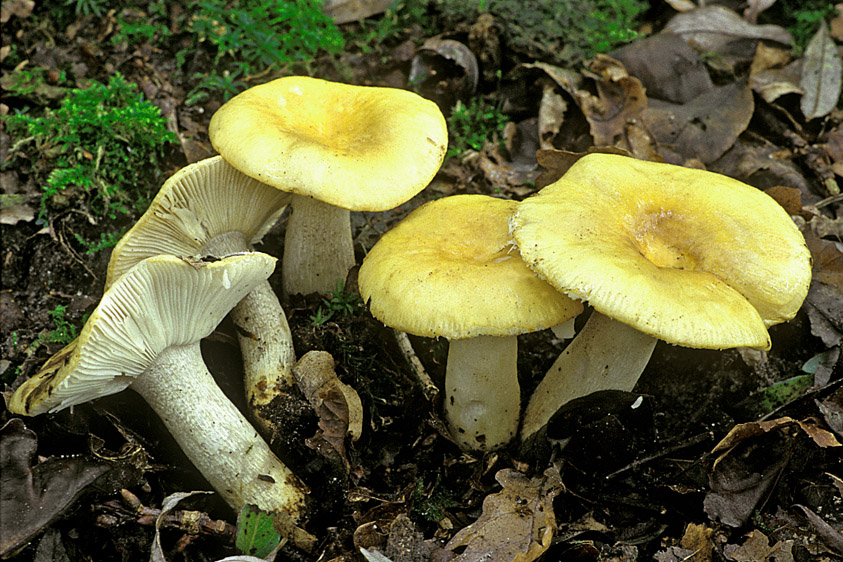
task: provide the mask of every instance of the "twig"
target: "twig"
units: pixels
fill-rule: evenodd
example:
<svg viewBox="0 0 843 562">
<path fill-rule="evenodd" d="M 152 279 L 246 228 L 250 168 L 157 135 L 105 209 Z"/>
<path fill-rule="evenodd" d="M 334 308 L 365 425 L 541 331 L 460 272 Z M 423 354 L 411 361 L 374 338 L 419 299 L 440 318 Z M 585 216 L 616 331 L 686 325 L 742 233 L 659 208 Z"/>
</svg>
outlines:
<svg viewBox="0 0 843 562">
<path fill-rule="evenodd" d="M 413 349 L 407 334 L 401 331 L 393 329 L 396 341 L 401 352 L 405 358 L 419 381 L 424 395 L 426 399 L 432 402 L 439 393 L 439 389 L 433 382 Z"/>
</svg>

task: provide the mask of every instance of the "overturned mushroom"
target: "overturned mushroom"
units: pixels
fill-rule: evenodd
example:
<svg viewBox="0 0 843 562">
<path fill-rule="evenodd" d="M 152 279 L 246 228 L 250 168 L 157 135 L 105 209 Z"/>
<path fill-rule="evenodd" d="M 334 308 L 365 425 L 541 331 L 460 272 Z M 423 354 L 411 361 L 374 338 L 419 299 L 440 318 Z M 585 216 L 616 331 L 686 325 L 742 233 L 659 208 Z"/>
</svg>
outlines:
<svg viewBox="0 0 843 562">
<path fill-rule="evenodd" d="M 415 210 L 377 242 L 363 262 L 358 279 L 361 296 L 369 304 L 372 314 L 387 325 L 415 335 L 449 338 L 449 350 L 446 370 L 444 412 L 453 437 L 465 450 L 486 451 L 504 446 L 517 432 L 520 413 L 520 395 L 517 374 L 517 335 L 558 325 L 577 315 L 582 309 L 581 305 L 563 296 L 529 270 L 513 248 L 507 222 L 516 202 L 482 195 L 458 195 L 432 201 Z"/>
<path fill-rule="evenodd" d="M 352 242 L 349 211 L 384 211 L 402 204 L 428 185 L 444 160 L 448 138 L 445 120 L 437 105 L 409 91 L 390 88 L 354 86 L 301 76 L 289 76 L 250 88 L 225 103 L 211 118 L 209 135 L 214 148 L 233 166 L 250 177 L 292 194 L 291 213 L 286 232 L 282 268 L 284 291 L 290 294 L 326 293 L 336 288 L 338 279 L 344 281 L 355 260 Z"/>
<path fill-rule="evenodd" d="M 523 439 L 538 431 L 558 408 L 570 400 L 603 389 L 631 390 L 647 363 L 657 338 L 686 347 L 717 349 L 742 346 L 769 350 L 768 327 L 794 317 L 806 295 L 811 277 L 811 259 L 803 237 L 785 211 L 770 197 L 753 187 L 715 173 L 608 154 L 588 154 L 575 163 L 562 178 L 519 204 L 511 222 L 511 230 L 525 262 L 560 292 L 589 302 L 595 310 L 583 330 L 561 355 L 538 386 L 527 407 L 521 431 Z"/>
<path fill-rule="evenodd" d="M 106 289 L 133 266 L 146 258 L 161 254 L 180 255 L 217 256 L 250 251 L 253 245 L 259 242 L 285 209 L 290 196 L 241 173 L 217 156 L 186 166 L 166 181 L 140 220 L 121 239 L 112 252 L 106 279 Z M 244 384 L 246 398 L 255 420 L 269 433 L 274 429 L 261 410 L 276 397 L 285 395 L 296 385 L 291 370 L 295 361 L 292 338 L 285 314 L 268 281 L 263 280 L 232 309 L 231 317 L 236 326 L 244 364 Z"/>
<path fill-rule="evenodd" d="M 159 415 L 190 460 L 235 511 L 247 503 L 257 504 L 261 509 L 286 513 L 295 521 L 304 515 L 307 487 L 275 456 L 262 438 L 220 390 L 202 360 L 199 341 L 209 335 L 231 308 L 273 271 L 275 259 L 261 252 L 229 256 L 212 262 L 162 255 L 144 260 L 116 280 L 106 292 L 75 341 L 13 393 L 8 408 L 16 414 L 33 415 L 56 411 L 130 388 L 141 395 Z"/>
</svg>

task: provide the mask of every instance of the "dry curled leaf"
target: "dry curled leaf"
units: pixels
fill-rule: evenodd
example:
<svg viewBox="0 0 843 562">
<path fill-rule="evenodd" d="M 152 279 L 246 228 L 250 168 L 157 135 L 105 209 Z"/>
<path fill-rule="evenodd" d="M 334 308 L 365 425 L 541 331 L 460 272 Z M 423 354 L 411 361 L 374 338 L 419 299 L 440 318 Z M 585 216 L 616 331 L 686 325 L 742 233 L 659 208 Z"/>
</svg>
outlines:
<svg viewBox="0 0 843 562">
<path fill-rule="evenodd" d="M 748 39 L 773 41 L 786 45 L 790 43 L 792 39 L 791 35 L 782 27 L 775 25 L 755 25 L 744 20 L 736 13 L 723 6 L 717 5 L 712 5 L 676 15 L 668 23 L 664 30 L 679 34 L 684 39 L 699 50 L 705 52 L 725 53 L 729 50 L 731 44 L 742 42 Z"/>
<path fill-rule="evenodd" d="M 503 486 L 503 490 L 484 498 L 482 515 L 472 524 L 458 532 L 446 545 L 447 551 L 465 547 L 464 551 L 453 559 L 459 562 L 532 562 L 548 549 L 557 527 L 552 503 L 555 496 L 562 491 L 563 485 L 557 470 L 549 469 L 541 476 L 530 479 L 520 473 L 510 469 L 503 469 L 496 474 L 496 480 Z"/>
<path fill-rule="evenodd" d="M 750 422 L 736 425 L 729 432 L 713 449 L 712 453 L 724 451 L 732 448 L 744 440 L 756 437 L 780 428 L 795 425 L 802 429 L 819 447 L 838 447 L 842 445 L 831 432 L 817 426 L 815 420 L 809 419 L 800 421 L 786 416 L 781 418 L 759 422 Z"/>
<path fill-rule="evenodd" d="M 308 445 L 326 456 L 339 456 L 347 472 L 349 465 L 345 444 L 346 437 L 356 440 L 361 435 L 363 414 L 361 401 L 355 390 L 339 380 L 334 369 L 334 358 L 326 351 L 310 351 L 301 358 L 293 369 L 300 390 L 313 407 L 319 419 L 319 428 L 314 436 L 308 440 Z"/>
</svg>

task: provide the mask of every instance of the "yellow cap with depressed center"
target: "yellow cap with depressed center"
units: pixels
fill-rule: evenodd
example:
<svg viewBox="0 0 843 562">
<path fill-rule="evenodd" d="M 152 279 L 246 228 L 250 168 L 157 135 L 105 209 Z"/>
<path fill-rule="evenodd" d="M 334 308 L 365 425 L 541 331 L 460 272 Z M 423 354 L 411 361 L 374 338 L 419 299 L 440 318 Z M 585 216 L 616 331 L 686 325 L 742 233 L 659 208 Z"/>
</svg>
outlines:
<svg viewBox="0 0 843 562">
<path fill-rule="evenodd" d="M 510 336 L 555 326 L 579 314 L 583 305 L 564 296 L 536 276 L 524 263 L 513 245 L 508 229 L 508 220 L 517 202 L 483 195 L 457 195 L 432 201 L 415 210 L 377 242 L 363 262 L 358 279 L 361 296 L 369 302 L 372 314 L 387 325 L 412 334 L 430 337 L 444 336 L 450 339 L 463 339 L 481 335 Z"/>
<path fill-rule="evenodd" d="M 351 210 L 383 211 L 396 207 L 426 187 L 438 170 L 444 158 L 448 141 L 445 119 L 436 104 L 408 91 L 392 88 L 355 86 L 302 76 L 289 76 L 250 88 L 225 103 L 211 118 L 209 133 L 214 148 L 238 170 L 278 189 L 315 198 L 332 205 Z"/>
<path fill-rule="evenodd" d="M 716 349 L 739 346 L 770 348 L 766 327 L 794 317 L 806 295 L 811 277 L 811 258 L 802 235 L 784 210 L 772 198 L 755 188 L 720 174 L 607 154 L 591 154 L 579 159 L 560 180 L 519 204 L 512 222 L 513 235 L 526 262 L 560 291 L 589 301 L 595 309 L 654 337 L 683 346 Z"/>
</svg>

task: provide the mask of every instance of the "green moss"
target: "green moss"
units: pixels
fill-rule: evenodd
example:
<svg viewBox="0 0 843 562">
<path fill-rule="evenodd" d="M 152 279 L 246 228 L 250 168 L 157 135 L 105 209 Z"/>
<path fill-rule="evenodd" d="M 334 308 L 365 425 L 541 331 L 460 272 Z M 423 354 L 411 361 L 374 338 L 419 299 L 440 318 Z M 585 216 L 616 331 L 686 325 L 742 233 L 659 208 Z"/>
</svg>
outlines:
<svg viewBox="0 0 843 562">
<path fill-rule="evenodd" d="M 15 141 L 12 153 L 26 153 L 32 162 L 31 173 L 44 189 L 39 220 L 44 223 L 53 211 L 77 202 L 86 213 L 94 219 L 104 217 L 115 218 L 119 214 L 128 214 L 132 211 L 141 212 L 148 206 L 151 194 L 157 185 L 158 164 L 167 145 L 177 140 L 175 134 L 167 130 L 167 122 L 158 109 L 137 92 L 137 86 L 128 82 L 118 72 L 106 85 L 94 82 L 88 88 L 70 90 L 58 109 L 46 110 L 40 117 L 22 113 L 5 117 L 6 124 Z"/>
<path fill-rule="evenodd" d="M 435 0 L 445 19 L 452 22 L 472 22 L 482 12 L 490 13 L 502 29 L 509 46 L 535 58 L 557 63 L 569 63 L 590 58 L 599 53 L 605 53 L 624 43 L 631 41 L 638 36 L 636 29 L 639 19 L 650 5 L 642 0 L 535 0 L 526 2 L 515 0 Z"/>
<path fill-rule="evenodd" d="M 501 113 L 498 107 L 487 103 L 480 96 L 470 100 L 467 106 L 458 100 L 447 120 L 449 133 L 451 137 L 446 157 L 459 156 L 469 150 L 480 150 L 488 140 L 496 138 L 500 141 L 503 137 L 503 130 L 508 121 L 507 117 Z"/>
</svg>

